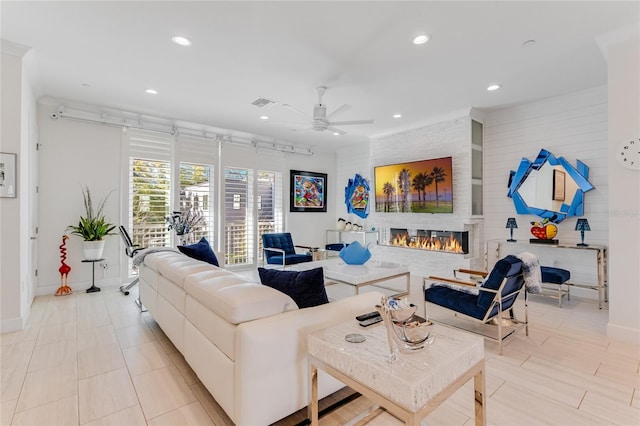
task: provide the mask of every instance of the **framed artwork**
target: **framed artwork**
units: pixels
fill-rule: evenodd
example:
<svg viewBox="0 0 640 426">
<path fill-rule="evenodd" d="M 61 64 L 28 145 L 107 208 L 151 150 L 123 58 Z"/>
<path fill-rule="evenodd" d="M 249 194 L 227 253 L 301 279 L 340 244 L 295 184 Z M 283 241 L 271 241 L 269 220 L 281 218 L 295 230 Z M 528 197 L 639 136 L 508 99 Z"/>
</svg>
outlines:
<svg viewBox="0 0 640 426">
<path fill-rule="evenodd" d="M 375 212 L 403 213 L 453 213 L 453 182 L 452 157 L 441 158 L 410 162 L 379 166 L 374 167 L 375 181 Z"/>
<path fill-rule="evenodd" d="M 348 184 L 345 188 L 345 202 L 348 213 L 352 213 L 362 218 L 367 218 L 369 214 L 369 210 L 370 186 L 368 180 L 364 179 L 360 174 L 355 174 L 353 179 L 349 179 Z"/>
<path fill-rule="evenodd" d="M 565 181 L 566 177 L 564 171 L 554 169 L 553 174 L 553 180 L 552 199 L 555 201 L 565 201 Z"/>
<path fill-rule="evenodd" d="M 294 170 L 290 170 L 290 212 L 327 212 L 326 202 L 327 174 Z"/>
<path fill-rule="evenodd" d="M 0 197 L 15 198 L 17 193 L 16 188 L 16 154 L 6 153 L 0 153 Z"/>
</svg>

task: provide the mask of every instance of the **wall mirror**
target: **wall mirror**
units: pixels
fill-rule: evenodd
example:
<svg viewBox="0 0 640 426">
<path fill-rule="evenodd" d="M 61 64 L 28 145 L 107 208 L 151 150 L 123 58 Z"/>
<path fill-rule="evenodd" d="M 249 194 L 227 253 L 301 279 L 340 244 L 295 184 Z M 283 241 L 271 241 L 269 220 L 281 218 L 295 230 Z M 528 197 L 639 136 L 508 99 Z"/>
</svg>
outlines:
<svg viewBox="0 0 640 426">
<path fill-rule="evenodd" d="M 562 157 L 556 157 L 547 150 L 542 149 L 534 161 L 523 158 L 517 170 L 510 173 L 508 197 L 512 198 L 518 214 L 531 214 L 550 219 L 551 222 L 559 223 L 567 217 L 583 215 L 584 192 L 585 193 L 595 188 L 588 180 L 589 167 L 577 159 L 575 168 Z"/>
</svg>

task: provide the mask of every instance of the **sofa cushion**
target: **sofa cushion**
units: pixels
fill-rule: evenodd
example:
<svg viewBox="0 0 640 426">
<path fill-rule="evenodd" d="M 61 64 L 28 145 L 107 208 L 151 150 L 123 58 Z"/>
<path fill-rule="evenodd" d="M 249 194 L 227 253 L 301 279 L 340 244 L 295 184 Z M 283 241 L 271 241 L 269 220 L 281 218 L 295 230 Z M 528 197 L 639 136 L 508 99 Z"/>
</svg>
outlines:
<svg viewBox="0 0 640 426">
<path fill-rule="evenodd" d="M 233 275 L 202 277 L 191 276 L 185 282 L 185 291 L 198 302 L 210 309 L 230 323 L 237 324 L 278 314 L 286 311 L 298 309 L 292 298 L 278 291 L 254 282 L 247 282 L 246 278 L 233 273 Z"/>
<path fill-rule="evenodd" d="M 175 284 L 180 287 L 184 287 L 184 281 L 189 275 L 211 269 L 215 267 L 207 263 L 190 258 L 184 255 L 177 254 L 177 257 L 164 259 L 158 263 L 158 271 L 162 275 Z"/>
<path fill-rule="evenodd" d="M 324 304 L 329 302 L 324 285 L 323 267 L 302 271 L 284 271 L 272 269 L 258 268 L 259 275 L 262 284 L 276 289 L 288 295 L 293 299 L 300 309 Z"/>
<path fill-rule="evenodd" d="M 178 245 L 178 248 L 180 252 L 192 258 L 206 262 L 218 267 L 219 265 L 217 258 L 210 246 L 209 243 L 205 237 L 202 237 L 198 243 L 186 246 Z"/>
</svg>

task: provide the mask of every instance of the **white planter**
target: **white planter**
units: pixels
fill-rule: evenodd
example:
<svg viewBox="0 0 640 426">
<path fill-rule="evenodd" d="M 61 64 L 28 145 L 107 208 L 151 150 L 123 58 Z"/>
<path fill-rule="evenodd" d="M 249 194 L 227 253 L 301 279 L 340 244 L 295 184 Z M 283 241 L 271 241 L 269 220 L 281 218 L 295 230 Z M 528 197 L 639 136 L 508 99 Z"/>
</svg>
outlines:
<svg viewBox="0 0 640 426">
<path fill-rule="evenodd" d="M 83 244 L 84 260 L 96 260 L 101 259 L 105 243 L 104 239 L 99 241 L 84 241 Z"/>
</svg>

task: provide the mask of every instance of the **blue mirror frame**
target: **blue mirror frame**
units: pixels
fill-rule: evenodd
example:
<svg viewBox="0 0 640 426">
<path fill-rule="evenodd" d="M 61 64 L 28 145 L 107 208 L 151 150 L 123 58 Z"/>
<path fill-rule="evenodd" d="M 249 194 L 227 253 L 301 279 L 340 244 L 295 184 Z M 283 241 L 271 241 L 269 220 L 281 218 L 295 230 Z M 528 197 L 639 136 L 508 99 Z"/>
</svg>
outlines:
<svg viewBox="0 0 640 426">
<path fill-rule="evenodd" d="M 537 157 L 533 162 L 525 158 L 522 159 L 517 170 L 510 172 L 509 189 L 507 196 L 513 199 L 514 205 L 518 214 L 529 214 L 536 215 L 542 218 L 548 218 L 551 222 L 559 223 L 567 217 L 576 216 L 582 216 L 584 211 L 584 194 L 595 187 L 588 181 L 589 167 L 579 160 L 576 160 L 576 167 L 573 167 L 567 160 L 562 157 L 556 157 L 545 149 L 541 149 Z M 562 203 L 559 210 L 555 211 L 541 208 L 534 206 L 529 206 L 519 191 L 525 181 L 532 176 L 531 172 L 540 170 L 545 163 L 547 163 L 552 166 L 560 166 L 571 177 L 578 187 L 573 198 Z"/>
</svg>

